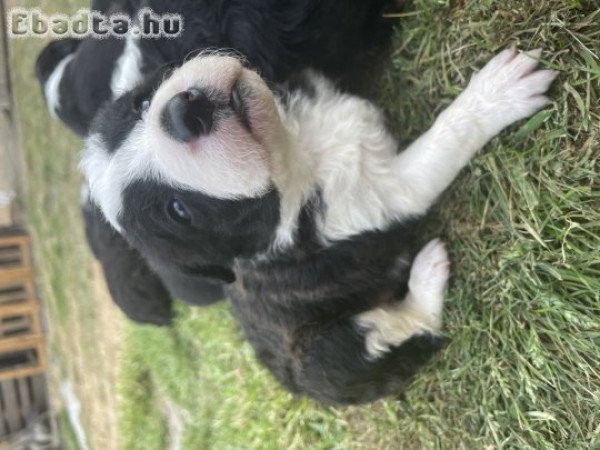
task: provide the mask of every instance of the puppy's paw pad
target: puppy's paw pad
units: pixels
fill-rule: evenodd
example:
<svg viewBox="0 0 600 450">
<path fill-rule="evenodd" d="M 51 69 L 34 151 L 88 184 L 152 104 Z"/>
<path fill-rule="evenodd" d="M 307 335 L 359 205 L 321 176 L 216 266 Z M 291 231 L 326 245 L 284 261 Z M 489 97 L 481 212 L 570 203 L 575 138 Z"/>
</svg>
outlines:
<svg viewBox="0 0 600 450">
<path fill-rule="evenodd" d="M 450 274 L 450 264 L 447 252 L 444 243 L 438 239 L 434 239 L 427 244 L 417 255 L 412 265 L 409 282 L 409 290 L 417 296 L 429 296 L 433 295 L 438 296 L 442 296 Z"/>
</svg>

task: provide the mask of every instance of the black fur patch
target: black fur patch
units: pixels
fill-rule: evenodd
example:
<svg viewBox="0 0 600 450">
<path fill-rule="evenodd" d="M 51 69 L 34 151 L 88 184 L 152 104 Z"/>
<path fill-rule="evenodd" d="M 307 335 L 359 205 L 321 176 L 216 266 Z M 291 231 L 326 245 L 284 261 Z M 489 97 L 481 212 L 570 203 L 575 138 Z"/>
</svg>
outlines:
<svg viewBox="0 0 600 450">
<path fill-rule="evenodd" d="M 86 202 L 82 207 L 87 239 L 94 254 L 101 264 L 103 268 L 109 290 L 114 301 L 129 318 L 139 322 L 157 325 L 167 325 L 171 323 L 172 314 L 171 307 L 172 299 L 159 278 L 149 267 L 137 250 L 133 249 L 121 235 L 107 222 L 99 209 L 90 202 Z"/>
<path fill-rule="evenodd" d="M 75 52 L 81 41 L 77 39 L 71 38 L 69 39 L 64 39 L 52 42 L 45 47 L 39 55 L 36 61 L 35 70 L 36 77 L 42 86 L 44 85 L 54 70 L 65 57 Z"/>
<path fill-rule="evenodd" d="M 166 65 L 157 70 L 140 85 L 99 110 L 96 117 L 93 122 L 92 127 L 93 133 L 99 133 L 108 153 L 114 153 L 123 143 L 127 138 L 137 122 L 141 120 L 142 111 L 140 108 L 144 100 L 151 100 L 154 93 L 164 78 L 170 67 Z"/>
<path fill-rule="evenodd" d="M 143 58 L 141 72 L 148 75 L 166 63 L 180 65 L 188 58 L 204 49 L 230 49 L 243 56 L 267 81 L 279 83 L 305 68 L 311 67 L 339 80 L 341 87 L 357 92 L 366 84 L 372 84 L 373 60 L 379 60 L 391 31 L 391 24 L 381 19 L 381 11 L 391 0 L 337 0 L 333 1 L 303 0 L 288 2 L 272 0 L 94 0 L 94 8 L 106 14 L 118 12 L 133 16 L 142 7 L 151 7 L 157 14 L 178 12 L 184 17 L 184 30 L 180 37 L 173 39 L 142 39 L 138 42 Z M 60 118 L 70 128 L 82 136 L 86 135 L 94 117 L 103 103 L 111 100 L 110 83 L 115 64 L 124 47 L 124 40 L 112 38 L 103 39 L 87 38 L 82 40 L 64 40 L 52 43 L 40 54 L 36 68 L 41 85 L 49 74 L 48 69 L 57 64 L 58 56 L 71 53 L 81 41 L 81 46 L 65 74 L 60 86 L 61 102 Z"/>
<path fill-rule="evenodd" d="M 377 359 L 368 359 L 365 343 L 365 331 L 359 328 L 354 321 L 357 314 L 394 302 L 401 301 L 406 290 L 410 268 L 409 261 L 418 244 L 415 239 L 416 223 L 407 222 L 393 227 L 386 231 L 368 232 L 331 245 L 316 247 L 313 240 L 308 247 L 302 244 L 282 254 L 273 254 L 268 258 L 246 260 L 240 257 L 235 264 L 236 282 L 225 289 L 247 338 L 254 348 L 258 357 L 273 373 L 281 383 L 293 392 L 306 394 L 326 403 L 341 404 L 368 402 L 393 393 L 409 381 L 412 376 L 441 346 L 442 339 L 429 335 L 416 335 Z"/>
<path fill-rule="evenodd" d="M 234 278 L 230 268 L 236 257 L 248 257 L 267 250 L 279 220 L 279 196 L 276 190 L 271 190 L 259 198 L 232 200 L 217 199 L 198 192 L 173 188 L 155 181 L 146 180 L 134 182 L 126 188 L 123 194 L 123 210 L 119 221 L 128 240 L 145 256 L 153 261 L 161 261 L 182 271 L 219 279 L 230 283 Z M 189 223 L 182 223 L 172 218 L 169 212 L 169 204 L 176 198 L 187 210 L 191 218 Z"/>
</svg>

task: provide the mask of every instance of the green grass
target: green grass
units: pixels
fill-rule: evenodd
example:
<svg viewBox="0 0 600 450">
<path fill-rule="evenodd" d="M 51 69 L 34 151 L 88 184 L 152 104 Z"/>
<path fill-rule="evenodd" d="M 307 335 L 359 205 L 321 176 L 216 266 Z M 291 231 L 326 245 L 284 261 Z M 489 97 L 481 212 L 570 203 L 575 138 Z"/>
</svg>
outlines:
<svg viewBox="0 0 600 450">
<path fill-rule="evenodd" d="M 581 449 L 600 448 L 600 11 L 589 1 L 434 1 L 416 0 L 398 20 L 391 62 L 382 77 L 381 104 L 403 144 L 417 137 L 465 86 L 470 74 L 501 49 L 513 44 L 522 49 L 544 48 L 544 65 L 561 71 L 549 95 L 554 102 L 548 109 L 502 133 L 473 161 L 441 201 L 428 228 L 431 235 L 442 235 L 449 244 L 453 271 L 445 315 L 445 331 L 450 344 L 403 394 L 372 405 L 342 409 L 322 407 L 310 401 L 295 399 L 277 387 L 268 372 L 257 365 L 248 345 L 243 342 L 226 304 L 199 310 L 181 306 L 174 328 L 164 329 L 127 325 L 123 342 L 120 383 L 120 421 L 123 449 L 162 449 L 169 438 L 160 398 L 170 397 L 190 415 L 183 448 L 247 449 L 312 448 L 416 449 L 429 448 L 456 449 Z M 16 61 L 18 96 L 30 169 L 30 211 L 49 288 L 58 305 L 76 289 L 85 289 L 85 280 L 65 270 L 64 262 L 79 263 L 71 248 L 81 246 L 81 234 L 66 233 L 68 223 L 77 220 L 76 184 L 72 182 L 77 146 L 71 141 L 53 141 L 58 127 L 48 124 L 28 68 Z M 38 48 L 29 42 L 18 44 L 31 53 Z"/>
<path fill-rule="evenodd" d="M 64 409 L 57 415 L 57 422 L 58 428 L 61 438 L 61 445 L 64 450 L 78 450 L 79 447 L 76 434 L 72 427 L 66 410 Z"/>
</svg>

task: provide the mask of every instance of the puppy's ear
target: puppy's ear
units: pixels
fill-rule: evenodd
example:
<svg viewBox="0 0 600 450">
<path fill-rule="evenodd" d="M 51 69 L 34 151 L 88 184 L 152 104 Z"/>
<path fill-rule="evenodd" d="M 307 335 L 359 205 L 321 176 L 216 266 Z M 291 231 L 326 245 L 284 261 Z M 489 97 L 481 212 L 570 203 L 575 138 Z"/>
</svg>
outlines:
<svg viewBox="0 0 600 450">
<path fill-rule="evenodd" d="M 36 60 L 35 69 L 36 77 L 43 87 L 54 70 L 63 59 L 76 51 L 82 40 L 71 38 L 66 38 L 64 39 L 56 40 L 49 43 L 41 52 Z"/>
<path fill-rule="evenodd" d="M 103 268 L 106 281 L 113 300 L 130 319 L 137 322 L 158 325 L 169 325 L 172 320 L 172 298 L 160 279 L 149 267 L 146 262 L 137 251 L 131 247 L 128 243 L 106 220 L 98 208 L 88 200 L 81 205 L 84 218 L 87 238 L 93 252 Z"/>
</svg>

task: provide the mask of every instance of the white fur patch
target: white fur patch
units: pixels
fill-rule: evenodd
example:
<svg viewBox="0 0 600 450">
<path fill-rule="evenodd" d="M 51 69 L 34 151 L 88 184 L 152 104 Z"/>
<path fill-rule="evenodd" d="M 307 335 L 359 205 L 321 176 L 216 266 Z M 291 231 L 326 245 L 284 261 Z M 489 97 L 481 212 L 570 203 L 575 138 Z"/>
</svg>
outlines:
<svg viewBox="0 0 600 450">
<path fill-rule="evenodd" d="M 409 281 L 409 291 L 403 302 L 374 309 L 358 315 L 355 320 L 358 326 L 366 330 L 366 347 L 369 358 L 376 359 L 393 347 L 401 344 L 413 336 L 424 333 L 436 334 L 440 331 L 445 287 L 449 276 L 449 263 L 448 256 L 442 242 L 436 239 L 427 244 L 418 254 L 412 266 Z"/>
<path fill-rule="evenodd" d="M 80 188 L 80 205 L 84 207 L 85 206 L 87 205 L 90 199 L 90 191 L 88 183 L 85 180 L 81 183 Z"/>
<path fill-rule="evenodd" d="M 308 97 L 299 92 L 290 97 L 287 109 L 281 112 L 293 146 L 285 155 L 275 155 L 274 178 L 282 196 L 282 220 L 278 235 L 279 243 L 283 245 L 290 243 L 296 227 L 298 214 L 303 203 L 309 195 L 319 189 L 326 207 L 324 219 L 320 225 L 322 237 L 327 240 L 341 239 L 351 235 L 385 226 L 391 220 L 390 211 L 386 204 L 387 191 L 398 188 L 389 171 L 389 162 L 396 152 L 396 143 L 386 130 L 381 112 L 372 104 L 360 98 L 340 93 L 326 78 L 311 72 L 310 77 L 316 92 L 315 96 Z"/>
<path fill-rule="evenodd" d="M 372 104 L 362 99 L 340 92 L 324 77 L 312 72 L 308 75 L 316 92 L 312 97 L 299 92 L 291 95 L 286 105 L 276 105 L 272 94 L 256 73 L 245 69 L 236 58 L 218 55 L 202 55 L 187 62 L 162 84 L 153 98 L 147 115 L 132 131 L 126 142 L 111 157 L 100 150 L 101 144 L 90 140 L 88 153 L 105 155 L 84 158 L 84 165 L 93 195 L 114 225 L 119 211 L 121 190 L 132 180 L 147 176 L 155 176 L 172 185 L 196 190 L 217 198 L 239 198 L 260 196 L 273 183 L 281 195 L 281 222 L 273 245 L 283 247 L 292 244 L 302 206 L 310 196 L 319 191 L 325 207 L 317 226 L 322 242 L 339 240 L 370 230 L 383 229 L 395 221 L 425 213 L 477 151 L 506 126 L 531 114 L 549 102 L 543 95 L 556 75 L 553 71 L 535 69 L 538 52 L 518 54 L 512 49 L 500 53 L 480 72 L 474 76 L 466 90 L 442 113 L 431 128 L 405 151 L 397 155 L 397 143 L 386 130 L 381 112 Z M 175 142 L 162 128 L 159 115 L 172 96 L 194 87 L 219 92 L 225 102 L 236 82 L 248 87 L 245 101 L 252 131 L 248 132 L 235 118 L 222 117 L 213 131 L 190 143 Z"/>
<path fill-rule="evenodd" d="M 365 231 L 384 228 L 394 221 L 424 214 L 475 153 L 506 126 L 530 115 L 549 102 L 543 95 L 557 74 L 552 70 L 535 70 L 540 51 L 518 54 L 511 48 L 492 59 L 482 71 L 475 75 L 466 90 L 443 112 L 430 130 L 397 156 L 397 144 L 387 132 L 380 112 L 374 105 L 355 97 L 340 93 L 323 77 L 312 74 L 316 94 L 314 98 L 299 94 L 291 97 L 288 109 L 282 112 L 284 123 L 291 136 L 293 154 L 285 157 L 274 170 L 282 172 L 278 186 L 282 193 L 282 222 L 277 236 L 279 244 L 291 243 L 301 205 L 309 192 L 320 189 L 326 210 L 320 229 L 323 240 L 339 240 Z"/>
<path fill-rule="evenodd" d="M 60 108 L 60 95 L 59 88 L 66 66 L 73 58 L 75 54 L 69 54 L 60 61 L 49 77 L 44 87 L 44 94 L 49 111 L 52 117 L 56 119 L 58 111 Z"/>
<path fill-rule="evenodd" d="M 123 52 L 116 61 L 114 70 L 111 79 L 111 86 L 112 98 L 115 99 L 134 88 L 144 78 L 141 71 L 142 61 L 143 61 L 141 51 L 138 44 L 139 38 L 134 37 L 131 32 L 126 36 Z"/>
<path fill-rule="evenodd" d="M 149 111 L 146 130 L 148 146 L 158 164 L 162 174 L 173 182 L 218 198 L 256 197 L 264 194 L 270 186 L 269 152 L 278 150 L 283 132 L 272 93 L 256 73 L 244 68 L 239 60 L 233 57 L 209 55 L 194 58 L 175 71 L 160 87 L 153 98 Z M 211 102 L 228 104 L 231 92 L 236 84 L 244 86 L 243 90 L 248 93 L 244 99 L 247 113 L 251 126 L 251 131 L 247 130 L 232 113 L 220 116 L 212 131 L 188 143 L 178 142 L 162 128 L 160 116 L 168 101 L 176 95 L 192 88 L 204 90 L 211 95 Z"/>
<path fill-rule="evenodd" d="M 123 207 L 122 196 L 125 189 L 132 181 L 146 178 L 161 179 L 160 173 L 156 170 L 156 164 L 144 149 L 148 147 L 143 138 L 143 122 L 139 122 L 134 128 L 116 155 L 112 157 L 107 151 L 104 143 L 98 134 L 91 135 L 86 141 L 86 146 L 82 155 L 80 166 L 88 181 L 90 191 L 95 201 L 99 205 L 107 219 L 117 231 L 122 231 L 118 221 L 118 217 Z"/>
</svg>

